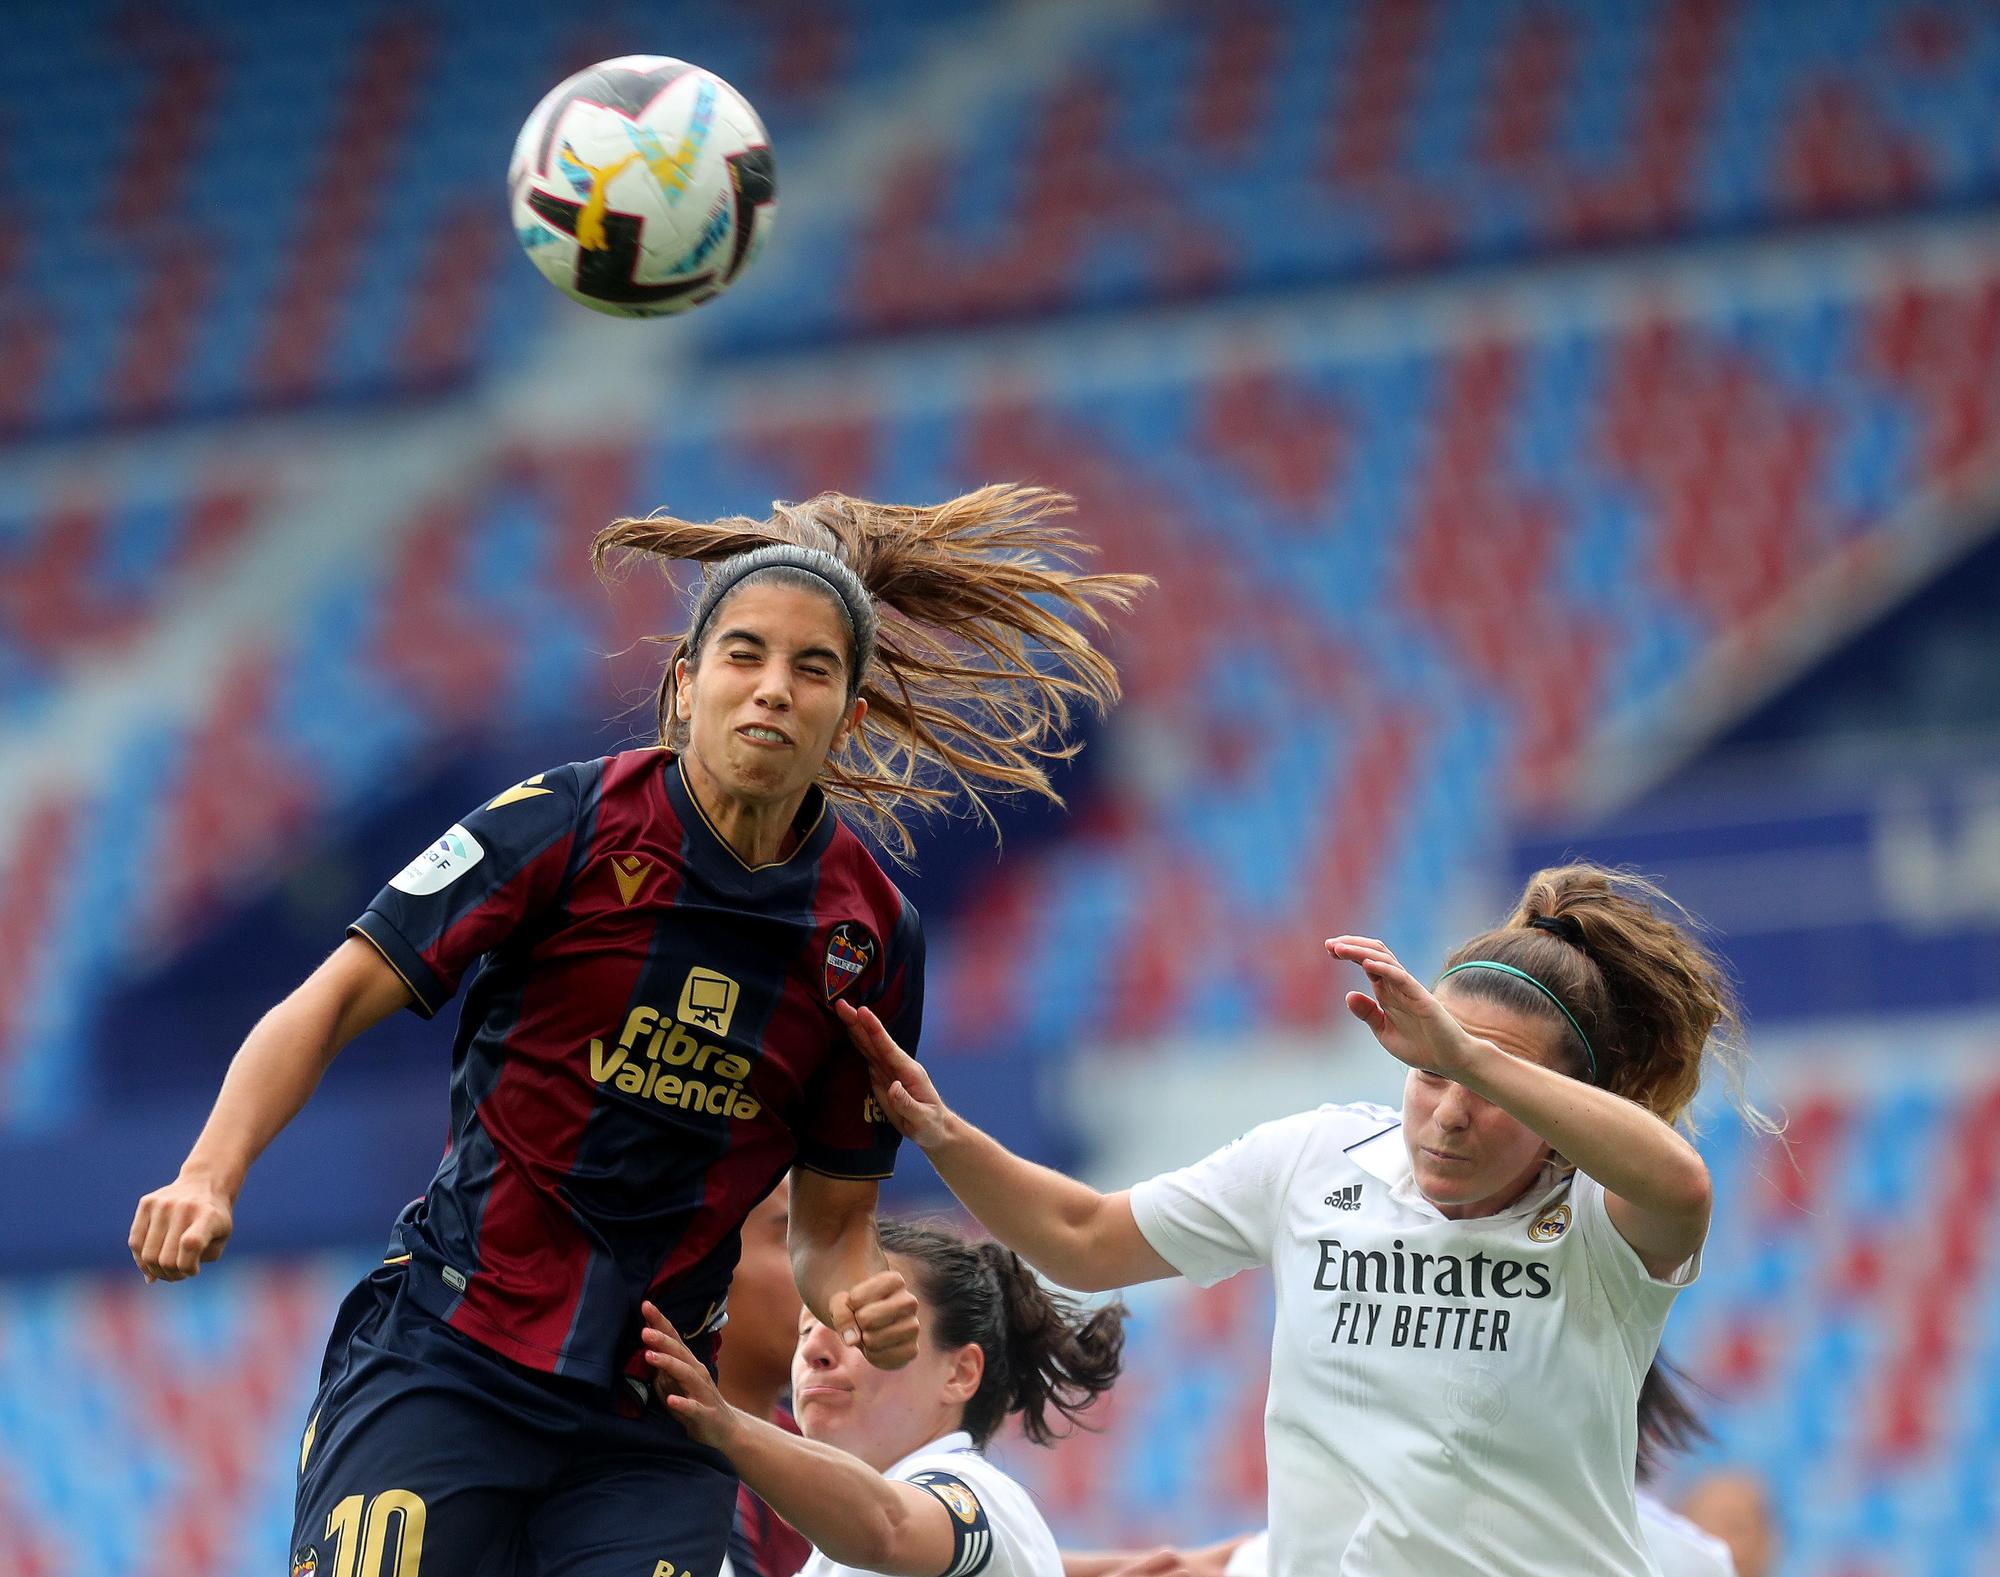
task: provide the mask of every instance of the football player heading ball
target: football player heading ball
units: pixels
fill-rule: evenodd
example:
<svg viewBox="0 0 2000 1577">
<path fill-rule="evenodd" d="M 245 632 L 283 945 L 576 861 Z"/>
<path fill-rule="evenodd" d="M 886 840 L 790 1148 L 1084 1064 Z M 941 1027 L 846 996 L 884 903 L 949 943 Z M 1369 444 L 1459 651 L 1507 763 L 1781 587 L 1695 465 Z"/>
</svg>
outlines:
<svg viewBox="0 0 2000 1577">
<path fill-rule="evenodd" d="M 860 1001 L 913 1041 L 921 1023 L 923 948 L 917 916 L 834 807 L 907 849 L 898 812 L 1018 790 L 1055 797 L 1044 765 L 1068 754 L 1071 707 L 1115 700 L 1117 673 L 1084 633 L 1138 592 L 1142 577 L 1077 573 L 1071 536 L 1048 521 L 1070 501 L 1040 490 L 995 485 L 931 508 L 890 507 L 831 493 L 757 520 L 624 519 L 600 534 L 596 553 L 698 561 L 708 567 L 658 694 L 659 746 L 557 767 L 495 796 L 392 879 L 328 960 L 250 1032 L 177 1179 L 140 1200 L 128 1244 L 147 1281 L 183 1279 L 222 1254 L 246 1172 L 350 1039 L 403 1006 L 430 1017 L 466 982 L 453 1056 L 450 1145 L 428 1190 L 398 1221 L 389 1256 L 342 1304 L 300 1450 L 294 1562 L 341 1570 L 399 1548 L 402 1570 L 454 1577 L 511 1548 L 564 1577 L 669 1569 L 711 1577 L 723 1557 L 736 1485 L 727 1463 L 653 1400 L 639 1340 L 641 1301 L 653 1303 L 710 1359 L 746 1214 L 790 1168 L 793 1271 L 812 1315 L 875 1365 L 897 1367 L 917 1352 L 916 1300 L 881 1255 L 873 1207 L 897 1143 L 832 1007 Z"/>
</svg>

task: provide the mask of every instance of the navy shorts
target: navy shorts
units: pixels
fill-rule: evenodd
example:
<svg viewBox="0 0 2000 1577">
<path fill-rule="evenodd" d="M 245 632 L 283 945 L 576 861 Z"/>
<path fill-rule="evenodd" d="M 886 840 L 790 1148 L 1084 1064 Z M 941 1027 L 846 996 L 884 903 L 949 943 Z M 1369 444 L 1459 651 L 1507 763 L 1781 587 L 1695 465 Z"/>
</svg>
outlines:
<svg viewBox="0 0 2000 1577">
<path fill-rule="evenodd" d="M 447 1328 L 405 1296 L 400 1264 L 373 1271 L 342 1303 L 301 1447 L 290 1568 L 295 1577 L 716 1577 L 729 1539 L 738 1481 L 724 1456 L 693 1441 L 658 1401 L 532 1371 Z"/>
</svg>

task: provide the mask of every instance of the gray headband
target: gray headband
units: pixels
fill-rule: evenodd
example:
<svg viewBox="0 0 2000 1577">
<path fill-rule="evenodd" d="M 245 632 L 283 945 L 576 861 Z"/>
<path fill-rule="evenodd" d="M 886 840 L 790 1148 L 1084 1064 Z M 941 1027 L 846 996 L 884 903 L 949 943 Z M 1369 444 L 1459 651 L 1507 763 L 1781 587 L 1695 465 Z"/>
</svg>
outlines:
<svg viewBox="0 0 2000 1577">
<path fill-rule="evenodd" d="M 703 588 L 708 601 L 707 610 L 687 637 L 690 654 L 698 651 L 709 622 L 737 584 L 752 575 L 774 569 L 791 569 L 813 576 L 833 592 L 849 624 L 850 636 L 858 660 L 862 614 L 854 605 L 849 591 L 815 562 L 831 557 L 822 550 L 786 547 L 755 549 L 744 555 L 714 583 Z"/>
</svg>

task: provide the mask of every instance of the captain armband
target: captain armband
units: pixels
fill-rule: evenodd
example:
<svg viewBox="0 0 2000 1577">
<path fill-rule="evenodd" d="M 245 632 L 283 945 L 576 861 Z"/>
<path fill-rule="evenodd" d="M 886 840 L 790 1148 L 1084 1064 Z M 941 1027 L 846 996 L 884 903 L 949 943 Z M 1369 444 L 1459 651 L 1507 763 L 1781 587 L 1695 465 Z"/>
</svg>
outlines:
<svg viewBox="0 0 2000 1577">
<path fill-rule="evenodd" d="M 935 1497 L 947 1510 L 954 1538 L 952 1558 L 941 1577 L 974 1577 L 988 1566 L 992 1552 L 992 1535 L 984 1508 L 974 1491 L 958 1476 L 945 1471 L 927 1470 L 914 1476 L 909 1482 Z"/>
</svg>

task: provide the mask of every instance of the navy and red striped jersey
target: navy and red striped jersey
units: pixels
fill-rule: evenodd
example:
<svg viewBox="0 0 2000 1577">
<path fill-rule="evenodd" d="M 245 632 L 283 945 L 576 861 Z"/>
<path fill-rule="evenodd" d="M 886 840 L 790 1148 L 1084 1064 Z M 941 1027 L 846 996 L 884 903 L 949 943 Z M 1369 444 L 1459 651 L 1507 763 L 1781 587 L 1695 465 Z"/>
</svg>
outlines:
<svg viewBox="0 0 2000 1577">
<path fill-rule="evenodd" d="M 397 1226 L 414 1297 L 437 1318 L 506 1357 L 540 1370 L 609 1384 L 638 1354 L 639 1302 L 648 1296 L 691 1338 L 716 1327 L 737 1255 L 742 1219 L 794 1162 L 838 1178 L 886 1177 L 899 1139 L 873 1100 L 865 1065 L 832 1012 L 834 998 L 872 1005 L 906 1047 L 919 1038 L 924 950 L 918 915 L 816 788 L 808 793 L 788 858 L 750 868 L 709 825 L 672 754 L 642 749 L 554 769 L 506 791 L 464 819 L 394 878 L 350 929 L 374 945 L 410 986 L 419 1013 L 435 1015 L 470 973 L 453 1050 L 449 1146 L 429 1189 Z"/>
</svg>

